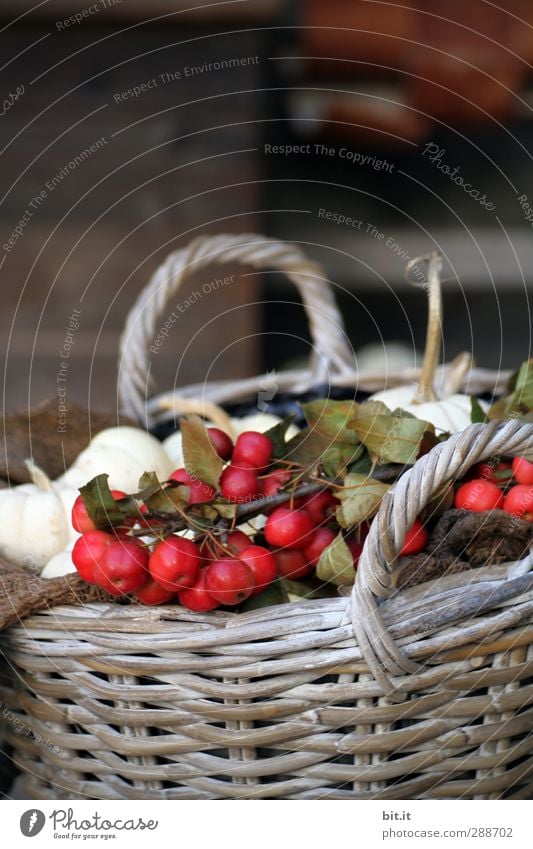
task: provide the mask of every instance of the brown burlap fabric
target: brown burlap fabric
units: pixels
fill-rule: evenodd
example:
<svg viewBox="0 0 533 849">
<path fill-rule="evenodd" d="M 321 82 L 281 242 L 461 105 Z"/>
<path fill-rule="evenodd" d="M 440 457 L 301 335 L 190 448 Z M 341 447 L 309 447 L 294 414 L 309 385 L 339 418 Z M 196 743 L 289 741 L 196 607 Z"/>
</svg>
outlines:
<svg viewBox="0 0 533 849">
<path fill-rule="evenodd" d="M 1 560 L 0 565 L 0 631 L 31 613 L 40 610 L 51 608 L 58 605 L 69 604 L 81 605 L 94 601 L 108 601 L 117 600 L 97 587 L 86 583 L 75 573 L 66 576 L 52 579 L 43 579 L 21 568 Z"/>
<path fill-rule="evenodd" d="M 68 426 L 65 434 L 57 428 L 57 398 L 43 401 L 30 409 L 8 413 L 4 419 L 4 426 L 0 435 L 0 478 L 10 481 L 11 485 L 29 481 L 30 477 L 25 462 L 28 458 L 44 470 L 51 479 L 58 477 L 72 464 L 80 452 L 85 449 L 94 435 L 105 428 L 121 425 L 135 425 L 133 421 L 124 416 L 118 417 L 116 412 L 91 411 L 80 405 L 69 403 Z"/>
</svg>

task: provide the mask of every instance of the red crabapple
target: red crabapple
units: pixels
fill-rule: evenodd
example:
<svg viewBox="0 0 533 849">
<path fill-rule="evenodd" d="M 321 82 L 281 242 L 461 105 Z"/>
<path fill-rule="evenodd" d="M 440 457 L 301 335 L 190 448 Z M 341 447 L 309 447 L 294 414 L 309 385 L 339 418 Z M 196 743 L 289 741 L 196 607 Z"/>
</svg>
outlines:
<svg viewBox="0 0 533 849">
<path fill-rule="evenodd" d="M 482 512 L 501 507 L 503 499 L 501 492 L 497 485 L 487 480 L 479 479 L 475 479 L 461 485 L 455 495 L 454 503 L 456 508 L 469 510 L 477 512 Z"/>
<path fill-rule="evenodd" d="M 225 558 L 220 560 L 213 561 L 206 569 L 205 576 L 205 587 L 210 596 L 221 604 L 233 606 L 238 604 L 250 596 L 255 586 L 254 573 L 250 567 L 241 560 L 234 558 Z"/>
<path fill-rule="evenodd" d="M 304 509 L 291 509 L 287 507 L 277 507 L 268 518 L 264 530 L 264 534 L 269 545 L 278 548 L 292 548 L 301 549 L 310 543 L 310 536 L 314 526 L 310 516 Z"/>
<path fill-rule="evenodd" d="M 259 494 L 259 486 L 256 470 L 249 466 L 237 466 L 232 463 L 226 467 L 222 473 L 220 481 L 221 495 L 231 502 L 242 503 L 253 500 Z"/>
<path fill-rule="evenodd" d="M 104 551 L 94 569 L 94 582 L 112 595 L 118 595 L 127 594 L 140 588 L 146 582 L 149 557 L 148 551 L 132 540 L 123 539 L 112 542 Z"/>
<path fill-rule="evenodd" d="M 165 589 L 173 592 L 177 592 L 185 588 L 190 587 L 196 582 L 203 560 L 200 552 L 196 544 L 190 540 L 173 534 L 157 544 L 149 558 L 149 570 L 152 578 Z"/>
<path fill-rule="evenodd" d="M 197 612 L 207 612 L 212 610 L 219 606 L 219 603 L 206 591 L 205 582 L 206 569 L 204 567 L 200 572 L 197 580 L 194 585 L 179 592 L 178 597 L 181 604 L 188 609 Z"/>
<path fill-rule="evenodd" d="M 210 440 L 216 452 L 220 458 L 227 461 L 231 458 L 233 450 L 233 443 L 229 435 L 219 428 L 213 427 L 209 427 L 207 430 Z"/>
<path fill-rule="evenodd" d="M 184 467 L 176 470 L 171 474 L 169 479 L 189 487 L 189 492 L 188 505 L 199 504 L 211 501 L 216 495 L 216 490 L 208 484 L 190 475 Z"/>
<path fill-rule="evenodd" d="M 264 434 L 254 431 L 247 431 L 240 434 L 237 438 L 233 452 L 232 461 L 235 465 L 248 464 L 252 467 L 258 470 L 262 470 L 268 466 L 272 458 L 273 448 L 272 441 Z"/>
<path fill-rule="evenodd" d="M 263 546 L 251 545 L 240 552 L 239 558 L 250 567 L 254 576 L 255 587 L 250 595 L 256 596 L 269 586 L 277 578 L 277 568 L 274 556 L 268 549 Z"/>
</svg>

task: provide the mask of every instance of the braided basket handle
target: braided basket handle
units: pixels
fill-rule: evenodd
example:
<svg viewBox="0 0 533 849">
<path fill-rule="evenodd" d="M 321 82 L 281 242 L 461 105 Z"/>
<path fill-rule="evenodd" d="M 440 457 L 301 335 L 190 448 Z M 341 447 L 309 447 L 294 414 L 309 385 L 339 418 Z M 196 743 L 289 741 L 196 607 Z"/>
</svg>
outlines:
<svg viewBox="0 0 533 849">
<path fill-rule="evenodd" d="M 407 532 L 423 508 L 442 485 L 462 477 L 474 463 L 503 454 L 533 457 L 533 426 L 513 420 L 506 422 L 492 422 L 488 424 L 474 424 L 435 447 L 415 463 L 384 496 L 378 513 L 371 526 L 359 563 L 351 600 L 351 615 L 357 642 L 373 675 L 387 694 L 395 691 L 389 677 L 416 673 L 419 669 L 396 644 L 390 635 L 379 611 L 377 601 L 388 596 L 394 591 L 393 582 L 397 556 L 402 547 Z"/>
<path fill-rule="evenodd" d="M 309 323 L 313 346 L 308 372 L 302 385 L 298 385 L 299 392 L 322 382 L 333 381 L 338 377 L 354 376 L 354 362 L 353 353 L 345 335 L 343 321 L 336 304 L 332 289 L 320 265 L 307 259 L 298 247 L 254 234 L 199 237 L 186 247 L 171 253 L 153 275 L 128 314 L 120 345 L 118 392 L 122 411 L 139 422 L 150 424 L 152 406 L 147 410 L 148 392 L 151 382 L 149 371 L 149 350 L 159 329 L 165 309 L 173 300 L 182 283 L 195 272 L 208 266 L 229 264 L 237 262 L 259 270 L 266 269 L 284 272 L 300 293 Z"/>
</svg>

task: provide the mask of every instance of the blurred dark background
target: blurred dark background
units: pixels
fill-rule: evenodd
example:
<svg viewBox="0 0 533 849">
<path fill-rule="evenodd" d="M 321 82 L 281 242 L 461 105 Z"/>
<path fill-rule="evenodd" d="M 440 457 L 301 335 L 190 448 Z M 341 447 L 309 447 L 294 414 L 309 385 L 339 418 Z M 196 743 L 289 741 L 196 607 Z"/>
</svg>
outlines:
<svg viewBox="0 0 533 849">
<path fill-rule="evenodd" d="M 527 203 L 533 206 L 532 131 L 533 6 L 524 0 L 510 0 L 503 11 L 482 0 L 393 5 L 375 0 L 311 0 L 299 3 L 270 0 L 230 0 L 219 4 L 104 0 L 85 4 L 54 0 L 43 4 L 2 0 L 0 41 L 1 75 L 0 141 L 2 346 L 5 357 L 4 404 L 9 408 L 54 394 L 66 324 L 74 308 L 82 310 L 70 361 L 68 397 L 102 408 L 114 403 L 118 337 L 127 311 L 146 280 L 169 251 L 204 233 L 253 231 L 296 242 L 323 263 L 336 289 L 354 349 L 391 339 L 405 342 L 407 354 L 424 346 L 424 295 L 403 282 L 406 259 L 439 248 L 446 257 L 444 357 L 471 349 L 479 365 L 513 367 L 530 354 L 530 317 L 528 295 L 533 264 L 533 234 Z M 235 284 L 205 299 L 177 323 L 153 366 L 162 388 L 212 377 L 244 377 L 307 355 L 307 332 L 297 296 L 279 275 L 238 276 Z M 357 226 L 338 223 L 340 215 L 356 220 Z M 188 346 L 178 371 L 177 357 Z M 229 322 L 223 313 L 236 307 Z"/>
</svg>

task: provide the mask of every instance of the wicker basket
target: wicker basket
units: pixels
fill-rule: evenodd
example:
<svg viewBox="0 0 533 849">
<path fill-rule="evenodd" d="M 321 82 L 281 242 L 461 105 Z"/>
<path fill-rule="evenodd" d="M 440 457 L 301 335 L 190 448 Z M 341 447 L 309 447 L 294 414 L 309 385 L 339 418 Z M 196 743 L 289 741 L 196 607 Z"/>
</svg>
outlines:
<svg viewBox="0 0 533 849">
<path fill-rule="evenodd" d="M 326 799 L 531 798 L 533 794 L 533 711 L 527 708 L 533 697 L 533 577 L 530 560 L 476 569 L 395 593 L 392 589 L 395 557 L 414 518 L 444 482 L 464 474 L 473 463 L 496 454 L 532 454 L 533 427 L 512 422 L 472 426 L 434 449 L 401 478 L 384 500 L 366 542 L 352 598 L 312 600 L 241 614 L 228 613 L 194 614 L 178 606 L 155 608 L 98 604 L 59 607 L 29 617 L 0 637 L 9 669 L 0 697 L 11 718 L 6 724 L 6 738 L 23 773 L 23 790 L 30 799 Z M 238 259 L 257 267 L 280 267 L 299 285 L 319 351 L 307 372 L 282 376 L 283 384 L 303 390 L 327 378 L 346 385 L 355 378 L 339 316 L 320 269 L 305 261 L 297 249 L 251 236 L 201 240 L 173 255 L 154 277 L 129 318 L 122 345 L 124 364 L 136 362 L 136 368 L 120 374 L 121 393 L 128 412 L 152 423 L 165 411 L 200 393 L 208 404 L 253 391 L 254 381 L 189 389 L 145 404 L 147 347 L 164 307 L 191 266 Z M 471 380 L 486 386 L 487 374 L 477 374 Z"/>
</svg>

